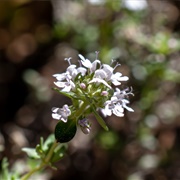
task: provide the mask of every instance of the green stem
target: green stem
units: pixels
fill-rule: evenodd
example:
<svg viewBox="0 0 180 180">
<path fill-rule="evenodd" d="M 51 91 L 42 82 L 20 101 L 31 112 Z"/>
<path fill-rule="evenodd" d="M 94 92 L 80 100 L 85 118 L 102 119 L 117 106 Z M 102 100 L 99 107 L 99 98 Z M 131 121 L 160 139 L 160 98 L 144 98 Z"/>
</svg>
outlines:
<svg viewBox="0 0 180 180">
<path fill-rule="evenodd" d="M 51 147 L 44 161 L 44 163 L 48 164 L 54 152 L 54 149 L 57 147 L 58 143 L 59 142 L 55 141 L 54 142 Z"/>
<path fill-rule="evenodd" d="M 40 171 L 42 169 L 46 166 L 44 163 L 41 163 L 39 166 L 29 172 L 23 176 L 20 180 L 25 180 L 29 179 L 30 176 L 36 172 Z"/>
<path fill-rule="evenodd" d="M 49 162 L 53 154 L 55 148 L 56 148 L 58 144 L 59 143 L 55 141 L 52 145 L 48 153 L 45 158 L 40 164 L 39 166 L 34 169 L 33 169 L 23 176 L 20 180 L 28 180 L 29 177 L 36 172 L 37 172 L 45 168 L 49 165 Z"/>
<path fill-rule="evenodd" d="M 80 117 L 82 113 L 87 109 L 87 104 L 88 106 L 87 102 L 84 102 L 84 100 L 80 106 L 79 110 L 77 111 L 76 111 L 75 115 L 78 120 L 79 117 L 79 115 Z"/>
</svg>

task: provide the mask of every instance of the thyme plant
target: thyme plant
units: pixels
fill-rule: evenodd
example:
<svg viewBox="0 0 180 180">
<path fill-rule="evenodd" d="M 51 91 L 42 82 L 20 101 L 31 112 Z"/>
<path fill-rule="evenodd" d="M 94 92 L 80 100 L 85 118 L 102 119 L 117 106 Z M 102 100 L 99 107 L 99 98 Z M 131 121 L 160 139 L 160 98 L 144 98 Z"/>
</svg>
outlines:
<svg viewBox="0 0 180 180">
<path fill-rule="evenodd" d="M 98 112 L 100 111 L 106 116 L 110 116 L 113 114 L 119 117 L 124 117 L 124 109 L 133 112 L 132 108 L 128 106 L 129 103 L 128 96 L 133 95 L 132 88 L 121 89 L 121 82 L 130 79 L 126 76 L 124 76 L 119 72 L 114 72 L 116 68 L 119 64 L 118 63 L 113 67 L 107 64 L 103 64 L 98 58 L 98 52 L 96 52 L 96 59 L 92 62 L 81 55 L 79 55 L 79 66 L 71 63 L 71 58 L 67 58 L 65 59 L 69 65 L 64 73 L 56 74 L 52 75 L 55 79 L 54 85 L 57 85 L 53 89 L 62 95 L 66 96 L 71 99 L 72 103 L 71 105 L 64 104 L 63 107 L 52 107 L 52 118 L 58 121 L 53 134 L 48 137 L 45 142 L 42 137 L 39 144 L 34 148 L 23 148 L 23 151 L 27 153 L 30 158 L 37 159 L 37 166 L 19 178 L 22 180 L 26 180 L 30 178 L 34 173 L 39 171 L 49 166 L 54 168 L 53 163 L 63 158 L 66 152 L 67 148 L 67 143 L 75 136 L 77 129 L 78 125 L 84 134 L 89 134 L 91 131 L 91 125 L 88 118 L 89 114 L 93 114 L 100 125 L 106 130 L 109 130 L 105 122 L 99 114 Z M 17 173 L 16 176 L 12 173 L 8 173 L 8 164 L 6 160 L 4 160 L 3 168 L 4 172 L 1 176 L 2 179 L 11 179 L 18 178 Z"/>
</svg>

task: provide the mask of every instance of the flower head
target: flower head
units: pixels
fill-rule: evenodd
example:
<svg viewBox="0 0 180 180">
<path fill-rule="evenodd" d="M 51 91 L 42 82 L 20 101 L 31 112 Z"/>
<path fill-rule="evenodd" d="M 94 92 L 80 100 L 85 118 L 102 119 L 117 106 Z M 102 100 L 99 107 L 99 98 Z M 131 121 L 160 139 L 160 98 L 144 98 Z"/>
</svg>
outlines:
<svg viewBox="0 0 180 180">
<path fill-rule="evenodd" d="M 130 103 L 129 102 L 126 98 L 127 98 L 129 94 L 132 94 L 132 92 L 127 92 L 128 89 L 122 90 L 122 91 L 118 88 L 116 88 L 116 90 L 110 100 L 107 100 L 104 105 L 105 105 L 105 108 L 103 109 L 101 109 L 103 114 L 105 115 L 103 116 L 111 116 L 112 114 L 112 113 L 117 116 L 121 117 L 124 116 L 124 108 L 131 112 L 134 112 L 134 110 L 126 105 Z"/>
<path fill-rule="evenodd" d="M 59 93 L 71 98 L 72 102 L 71 110 L 66 104 L 61 108 L 52 108 L 52 118 L 66 122 L 68 122 L 68 116 L 70 120 L 74 120 L 76 124 L 80 126 L 81 130 L 86 134 L 90 134 L 91 127 L 88 121 L 85 117 L 87 117 L 90 113 L 94 114 L 97 120 L 102 127 L 107 130 L 108 129 L 104 121 L 97 112 L 98 109 L 102 109 L 101 110 L 105 116 L 110 116 L 113 114 L 119 117 L 124 116 L 124 111 L 125 109 L 132 112 L 135 110 L 128 106 L 129 102 L 128 97 L 129 95 L 133 95 L 132 90 L 126 89 L 121 89 L 116 86 L 120 86 L 122 81 L 126 81 L 129 79 L 127 76 L 123 76 L 121 72 L 114 72 L 115 68 L 120 65 L 118 63 L 114 68 L 107 64 L 103 64 L 97 57 L 98 53 L 96 53 L 96 59 L 92 62 L 81 55 L 79 55 L 80 60 L 79 67 L 75 64 L 71 64 L 70 59 L 72 58 L 67 58 L 69 65 L 64 73 L 56 74 L 52 75 L 57 79 L 54 83 L 58 88 L 58 91 L 56 87 L 56 89 Z"/>
</svg>

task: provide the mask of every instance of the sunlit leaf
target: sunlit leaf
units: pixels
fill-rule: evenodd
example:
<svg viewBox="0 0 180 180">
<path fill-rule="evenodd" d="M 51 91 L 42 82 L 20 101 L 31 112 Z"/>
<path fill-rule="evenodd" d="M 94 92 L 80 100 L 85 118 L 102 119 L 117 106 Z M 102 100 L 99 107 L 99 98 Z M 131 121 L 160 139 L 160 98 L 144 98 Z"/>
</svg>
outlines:
<svg viewBox="0 0 180 180">
<path fill-rule="evenodd" d="M 92 109 L 95 116 L 99 124 L 107 131 L 109 130 L 107 126 L 106 125 L 106 124 L 102 118 L 97 112 L 94 106 L 92 105 L 93 106 Z"/>
<path fill-rule="evenodd" d="M 71 98 L 78 98 L 75 93 L 71 92 L 64 92 L 60 90 L 57 88 L 52 88 L 52 89 L 65 96 Z"/>
<path fill-rule="evenodd" d="M 44 143 L 42 147 L 43 151 L 48 151 L 50 146 L 54 143 L 55 139 L 54 134 L 51 134 L 51 136 L 50 134 Z"/>
<path fill-rule="evenodd" d="M 33 148 L 29 148 L 25 147 L 26 148 L 22 148 L 22 151 L 26 152 L 29 157 L 35 159 L 39 159 L 40 157 L 36 151 L 37 150 Z"/>
</svg>

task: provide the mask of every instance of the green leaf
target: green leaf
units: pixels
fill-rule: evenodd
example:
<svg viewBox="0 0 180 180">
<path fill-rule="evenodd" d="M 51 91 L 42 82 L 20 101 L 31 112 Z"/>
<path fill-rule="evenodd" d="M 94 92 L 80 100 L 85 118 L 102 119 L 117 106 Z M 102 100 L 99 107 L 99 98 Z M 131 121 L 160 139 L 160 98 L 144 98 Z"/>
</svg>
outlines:
<svg viewBox="0 0 180 180">
<path fill-rule="evenodd" d="M 19 176 L 18 172 L 16 170 L 15 173 L 13 169 L 13 171 L 9 171 L 8 168 L 9 168 L 9 164 L 7 159 L 6 157 L 2 159 L 1 167 L 0 178 L 2 180 L 15 180 L 20 179 Z M 14 167 L 14 165 L 13 165 L 11 169 L 15 168 Z"/>
<path fill-rule="evenodd" d="M 106 124 L 100 115 L 98 114 L 94 105 L 91 106 L 94 114 L 99 124 L 107 131 L 109 130 L 107 126 L 106 125 Z"/>
<path fill-rule="evenodd" d="M 41 157 L 44 157 L 44 155 L 45 157 L 44 152 L 40 144 L 37 144 L 36 146 L 36 150 L 37 154 Z"/>
<path fill-rule="evenodd" d="M 15 170 L 9 171 L 8 167 L 9 169 L 9 164 L 7 159 L 5 156 L 2 160 L 1 166 L 0 170 L 1 169 L 0 175 L 0 179 L 3 180 L 15 180 L 20 179 L 19 176 L 19 172 L 18 174 L 17 169 L 14 169 L 15 165 L 14 165 L 10 168 Z"/>
<path fill-rule="evenodd" d="M 8 180 L 10 178 L 8 168 L 9 164 L 7 158 L 5 158 L 7 157 L 3 158 L 1 166 L 2 172 L 1 177 L 0 175 L 1 179 L 7 179 Z"/>
<path fill-rule="evenodd" d="M 75 135 L 76 133 L 77 128 L 76 125 L 76 121 L 73 119 L 68 118 L 68 120 L 65 124 L 63 121 L 59 121 L 56 126 L 55 129 L 55 137 L 58 142 L 63 143 L 70 141 Z"/>
<path fill-rule="evenodd" d="M 42 147 L 43 151 L 47 152 L 48 151 L 50 146 L 54 143 L 55 139 L 54 134 L 51 134 L 51 136 L 50 134 L 44 143 Z"/>
<path fill-rule="evenodd" d="M 72 99 L 77 98 L 78 98 L 75 93 L 71 92 L 64 92 L 60 90 L 57 88 L 51 88 L 54 90 L 63 95 L 68 97 Z"/>
<path fill-rule="evenodd" d="M 27 147 L 23 148 L 22 147 L 22 151 L 26 152 L 29 157 L 35 159 L 40 159 L 40 158 L 39 154 L 35 151 L 37 150 L 33 148 L 25 148 Z"/>
<path fill-rule="evenodd" d="M 42 158 L 44 158 L 48 152 L 49 150 L 49 149 L 54 142 L 55 140 L 54 134 L 50 134 L 52 135 L 49 135 L 45 141 L 45 143 L 43 137 L 40 138 L 40 145 L 39 143 L 36 147 L 36 151 L 38 155 Z"/>
<path fill-rule="evenodd" d="M 93 100 L 89 98 L 86 96 L 86 99 L 89 103 L 96 118 L 99 124 L 107 131 L 109 130 L 107 126 L 106 125 L 106 124 L 100 115 L 97 113 L 95 105 L 93 104 Z"/>
<path fill-rule="evenodd" d="M 43 137 L 40 137 L 40 145 L 41 149 L 43 149 L 44 139 Z"/>
</svg>

